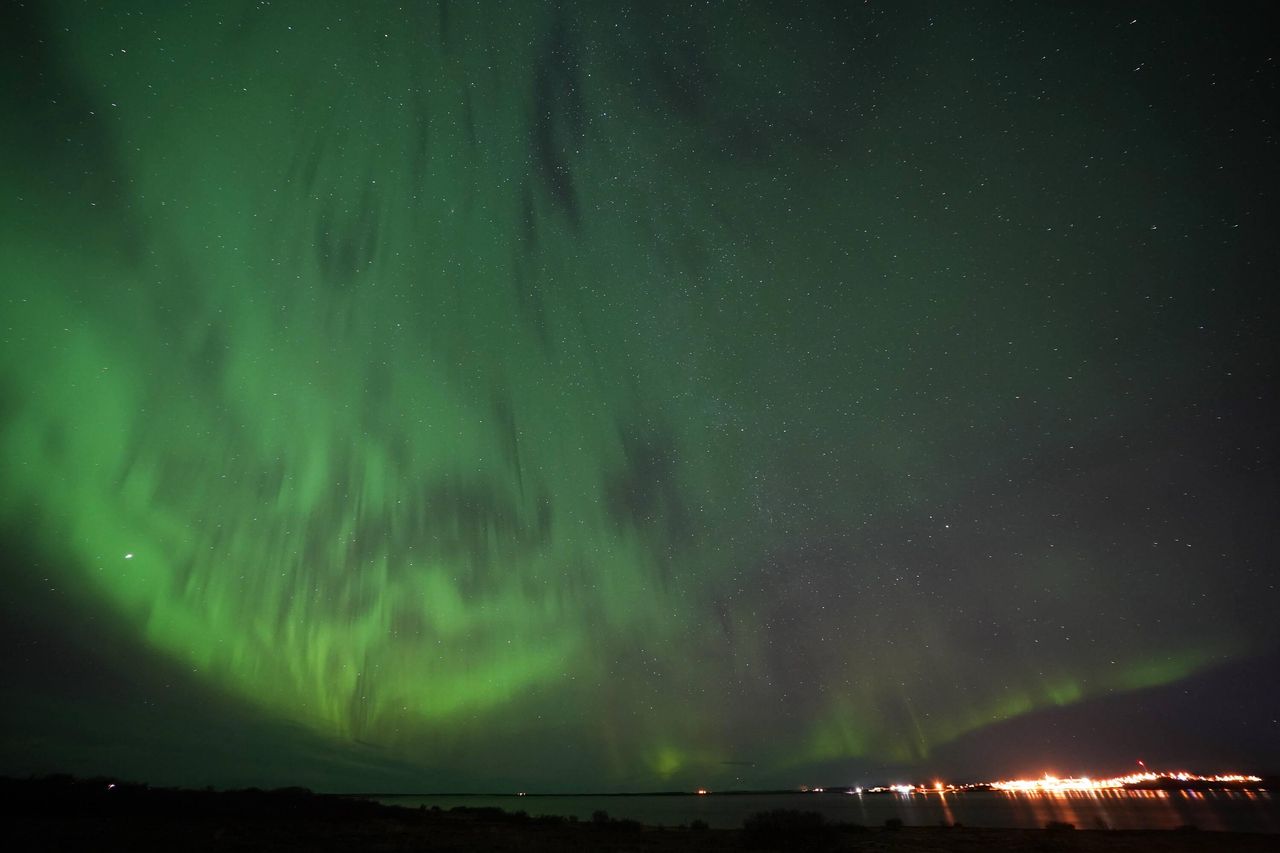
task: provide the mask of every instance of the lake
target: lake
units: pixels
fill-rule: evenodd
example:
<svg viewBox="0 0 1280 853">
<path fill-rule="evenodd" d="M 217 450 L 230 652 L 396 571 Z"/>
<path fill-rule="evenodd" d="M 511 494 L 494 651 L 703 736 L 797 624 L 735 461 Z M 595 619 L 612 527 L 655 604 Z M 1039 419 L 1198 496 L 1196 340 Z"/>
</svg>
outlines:
<svg viewBox="0 0 1280 853">
<path fill-rule="evenodd" d="M 1079 828 L 1170 829 L 1191 825 L 1204 830 L 1280 833 L 1280 800 L 1268 792 L 1120 791 L 1058 795 L 982 791 L 950 794 L 854 794 L 834 793 L 584 796 L 433 796 L 427 795 L 381 796 L 376 799 L 392 806 L 439 808 L 496 806 L 510 812 L 522 810 L 532 815 L 563 815 L 589 821 L 593 812 L 604 811 L 614 818 L 630 818 L 649 825 L 678 826 L 699 819 L 716 828 L 740 827 L 746 816 L 775 808 L 819 812 L 829 820 L 878 826 L 895 817 L 910 827 L 958 823 L 976 827 L 1039 828 L 1051 821 L 1065 821 Z"/>
</svg>

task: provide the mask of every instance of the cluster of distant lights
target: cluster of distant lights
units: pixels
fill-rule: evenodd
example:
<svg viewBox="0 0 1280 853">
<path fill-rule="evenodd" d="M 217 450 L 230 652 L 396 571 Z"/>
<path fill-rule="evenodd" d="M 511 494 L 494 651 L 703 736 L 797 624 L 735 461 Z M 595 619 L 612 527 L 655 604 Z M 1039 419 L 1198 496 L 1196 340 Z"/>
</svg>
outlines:
<svg viewBox="0 0 1280 853">
<path fill-rule="evenodd" d="M 903 784 L 851 789 L 851 793 L 941 794 L 980 790 L 1037 794 L 1068 794 L 1113 791 L 1150 786 L 1174 786 L 1178 783 L 1194 786 L 1217 785 L 1231 786 L 1256 785 L 1262 781 L 1260 776 L 1236 773 L 1204 775 L 1183 771 L 1144 771 L 1122 776 L 1103 778 L 1081 777 L 1060 777 L 1049 774 L 1033 779 L 1016 779 L 969 783 L 959 785 L 940 782 L 925 785 Z M 821 788 L 809 790 L 821 792 Z"/>
<path fill-rule="evenodd" d="M 1031 780 L 1007 780 L 991 783 L 992 789 L 1002 791 L 1060 793 L 1122 789 L 1127 787 L 1175 782 L 1200 785 L 1211 784 L 1238 785 L 1261 783 L 1261 777 L 1236 773 L 1212 775 L 1200 775 L 1184 771 L 1170 772 L 1146 772 L 1102 779 L 1094 779 L 1087 777 L 1073 777 L 1061 778 L 1050 775 Z"/>
<path fill-rule="evenodd" d="M 1179 783 L 1199 787 L 1219 785 L 1233 787 L 1256 785 L 1263 781 L 1260 776 L 1237 773 L 1204 775 L 1183 771 L 1165 771 L 1155 772 L 1144 769 L 1143 772 L 1108 778 L 1076 777 L 1060 777 L 1049 774 L 1033 779 L 1017 779 L 959 784 L 936 781 L 931 784 L 896 784 L 863 788 L 833 789 L 857 796 L 863 794 L 936 795 L 977 791 L 993 791 L 1034 794 L 1068 794 L 1119 791 L 1134 788 L 1142 789 L 1148 786 L 1172 787 Z M 826 788 L 801 786 L 800 791 L 806 793 L 826 793 Z M 711 793 L 708 789 L 698 788 L 695 794 L 706 795 Z"/>
</svg>

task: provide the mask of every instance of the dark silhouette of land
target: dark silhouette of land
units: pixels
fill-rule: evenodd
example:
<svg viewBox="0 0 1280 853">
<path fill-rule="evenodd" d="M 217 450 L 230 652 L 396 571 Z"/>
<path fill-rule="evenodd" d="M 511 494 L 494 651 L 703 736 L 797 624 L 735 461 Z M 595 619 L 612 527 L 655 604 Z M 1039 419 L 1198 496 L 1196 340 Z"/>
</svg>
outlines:
<svg viewBox="0 0 1280 853">
<path fill-rule="evenodd" d="M 157 788 L 114 780 L 54 776 L 21 780 L 0 778 L 0 810 L 4 813 L 3 848 L 18 851 L 128 850 L 133 851 L 333 851 L 574 851 L 826 851 L 891 850 L 905 853 L 1034 850 L 1091 853 L 1209 853 L 1213 851 L 1275 851 L 1280 836 L 1183 830 L 1167 831 L 1078 830 L 1060 822 L 1039 830 L 989 829 L 957 827 L 903 827 L 898 820 L 876 828 L 830 823 L 816 813 L 788 810 L 765 812 L 746 818 L 742 829 L 711 829 L 698 822 L 686 827 L 651 827 L 596 812 L 588 822 L 556 816 L 536 816 L 490 807 L 439 809 L 397 807 L 349 796 L 318 794 L 302 788 L 224 791 Z"/>
</svg>

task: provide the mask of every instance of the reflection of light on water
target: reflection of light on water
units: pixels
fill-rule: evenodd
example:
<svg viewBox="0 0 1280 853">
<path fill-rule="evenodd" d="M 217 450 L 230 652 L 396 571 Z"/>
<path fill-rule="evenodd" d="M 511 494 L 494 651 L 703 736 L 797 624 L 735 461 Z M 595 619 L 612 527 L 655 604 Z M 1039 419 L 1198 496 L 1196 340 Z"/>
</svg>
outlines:
<svg viewBox="0 0 1280 853">
<path fill-rule="evenodd" d="M 1264 804 L 1271 799 L 1267 792 L 1239 791 L 1188 791 L 1107 789 L 1099 791 L 998 791 L 1012 813 L 1018 814 L 1020 825 L 1042 826 L 1052 821 L 1070 823 L 1078 828 L 1139 829 L 1174 829 L 1188 825 L 1211 831 L 1253 831 L 1276 832 L 1280 827 L 1275 815 L 1266 811 Z M 1245 820 L 1256 825 L 1241 827 L 1239 820 L 1243 813 L 1238 809 L 1223 809 L 1231 802 L 1259 807 Z M 965 803 L 962 798 L 955 801 L 961 806 Z"/>
<path fill-rule="evenodd" d="M 1056 791 L 1023 791 L 1003 790 L 1002 792 L 1014 807 L 1021 805 L 1030 809 L 1032 816 L 1031 825 L 1043 826 L 1051 822 L 1062 822 L 1077 826 L 1083 825 L 1084 821 L 1076 807 L 1075 798 L 1065 793 Z"/>
<path fill-rule="evenodd" d="M 1203 775 L 1186 772 L 1150 772 L 1144 765 L 1142 773 L 1109 778 L 1044 776 L 1040 778 L 956 784 L 936 780 L 919 784 L 897 784 L 844 790 L 858 799 L 857 815 L 863 823 L 878 823 L 884 816 L 874 807 L 877 799 L 863 794 L 894 794 L 879 802 L 913 825 L 945 824 L 1038 826 L 1057 821 L 1088 829 L 1173 829 L 1185 826 L 1221 831 L 1280 831 L 1280 815 L 1270 812 L 1273 801 L 1268 791 L 1257 786 L 1262 778 L 1238 773 Z M 989 808 L 993 800 L 1004 804 L 993 813 Z"/>
<path fill-rule="evenodd" d="M 1106 802 L 1114 797 L 1114 792 L 1109 790 L 1088 792 L 1092 807 L 1096 813 L 1092 822 L 1094 827 L 1099 829 L 1112 828 L 1113 819 Z"/>
<path fill-rule="evenodd" d="M 945 822 L 948 826 L 953 825 L 956 821 L 949 803 L 948 804 L 947 796 L 941 785 L 937 785 L 937 792 L 942 809 Z"/>
</svg>

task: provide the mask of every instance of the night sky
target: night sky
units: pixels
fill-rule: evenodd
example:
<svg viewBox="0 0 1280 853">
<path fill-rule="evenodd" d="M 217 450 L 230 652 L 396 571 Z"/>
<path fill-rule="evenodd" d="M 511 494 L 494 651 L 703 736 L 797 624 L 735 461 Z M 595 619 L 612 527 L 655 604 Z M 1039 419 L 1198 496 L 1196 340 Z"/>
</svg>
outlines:
<svg viewBox="0 0 1280 853">
<path fill-rule="evenodd" d="M 1276 471 L 1280 77 L 1269 4 L 1096 3 L 609 2 L 6 0 L 0 16 L 0 644 L 0 773 L 104 773 L 167 785 L 306 785 L 329 790 L 639 790 L 878 782 L 927 773 L 963 778 L 1042 771 L 1097 772 L 1169 762 L 1206 770 L 1280 770 L 1280 485 Z"/>
</svg>

